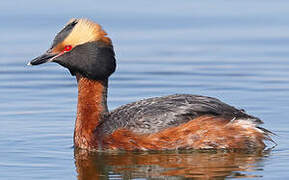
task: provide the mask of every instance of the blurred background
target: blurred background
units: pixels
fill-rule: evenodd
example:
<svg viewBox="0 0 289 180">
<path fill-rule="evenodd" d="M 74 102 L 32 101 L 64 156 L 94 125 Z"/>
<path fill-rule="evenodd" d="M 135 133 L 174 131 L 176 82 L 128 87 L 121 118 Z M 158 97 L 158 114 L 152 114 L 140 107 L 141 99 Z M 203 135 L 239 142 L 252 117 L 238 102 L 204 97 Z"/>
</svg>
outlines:
<svg viewBox="0 0 289 180">
<path fill-rule="evenodd" d="M 88 179 L 98 178 L 122 179 L 144 178 L 142 179 L 173 177 L 178 180 L 185 177 L 206 179 L 214 177 L 225 178 L 236 178 L 240 177 L 269 179 L 278 178 L 289 178 L 288 168 L 289 164 L 289 123 L 288 119 L 289 105 L 289 2 L 279 0 L 273 1 L 266 0 L 262 1 L 254 0 L 232 1 L 223 0 L 194 2 L 185 0 L 173 1 L 167 0 L 149 1 L 94 1 L 90 0 L 74 1 L 57 1 L 15 0 L 0 2 L 0 169 L 0 179 Z M 149 97 L 180 93 L 198 94 L 215 97 L 236 107 L 245 109 L 249 113 L 259 117 L 265 122 L 264 126 L 279 135 L 272 138 L 279 144 L 273 150 L 256 154 L 228 154 L 224 153 L 208 154 L 189 153 L 181 154 L 172 153 L 164 154 L 108 154 L 80 155 L 73 150 L 73 132 L 76 109 L 77 92 L 76 81 L 67 70 L 54 63 L 33 67 L 25 66 L 29 61 L 49 48 L 56 33 L 66 24 L 69 19 L 85 17 L 101 24 L 112 40 L 115 48 L 118 65 L 116 72 L 110 77 L 108 102 L 110 110 L 127 103 Z M 212 158 L 216 164 L 210 164 Z M 180 167 L 173 163 L 179 162 Z"/>
</svg>

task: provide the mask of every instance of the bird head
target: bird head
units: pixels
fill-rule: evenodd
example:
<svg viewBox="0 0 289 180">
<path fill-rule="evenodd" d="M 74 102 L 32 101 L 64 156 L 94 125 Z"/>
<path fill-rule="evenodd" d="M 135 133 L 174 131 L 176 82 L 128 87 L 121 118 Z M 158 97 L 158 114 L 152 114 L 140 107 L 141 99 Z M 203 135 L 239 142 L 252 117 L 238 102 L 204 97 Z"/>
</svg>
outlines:
<svg viewBox="0 0 289 180">
<path fill-rule="evenodd" d="M 114 72 L 116 67 L 115 56 L 112 44 L 106 33 L 101 26 L 89 20 L 85 19 L 71 19 L 63 29 L 58 33 L 54 39 L 51 47 L 42 55 L 32 60 L 28 65 L 37 65 L 42 64 L 48 62 L 55 62 L 69 69 L 72 75 L 78 73 L 90 79 L 98 80 L 102 80 L 106 79 Z"/>
</svg>

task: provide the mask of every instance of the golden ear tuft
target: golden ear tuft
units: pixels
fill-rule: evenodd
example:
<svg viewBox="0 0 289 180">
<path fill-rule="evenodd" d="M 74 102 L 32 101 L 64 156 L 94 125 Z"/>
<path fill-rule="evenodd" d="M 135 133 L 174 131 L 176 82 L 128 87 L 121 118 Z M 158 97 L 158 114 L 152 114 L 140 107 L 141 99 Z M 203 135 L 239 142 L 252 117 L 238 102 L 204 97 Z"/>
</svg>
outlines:
<svg viewBox="0 0 289 180">
<path fill-rule="evenodd" d="M 93 22 L 87 19 L 71 19 L 68 23 L 68 24 L 74 21 L 78 22 L 77 23 L 69 35 L 64 39 L 63 43 L 67 45 L 68 44 L 74 46 L 75 46 L 89 42 L 97 41 L 100 40 L 106 43 L 110 44 L 111 42 L 111 40 L 107 37 L 105 37 L 107 34 L 102 28 L 99 24 Z"/>
</svg>

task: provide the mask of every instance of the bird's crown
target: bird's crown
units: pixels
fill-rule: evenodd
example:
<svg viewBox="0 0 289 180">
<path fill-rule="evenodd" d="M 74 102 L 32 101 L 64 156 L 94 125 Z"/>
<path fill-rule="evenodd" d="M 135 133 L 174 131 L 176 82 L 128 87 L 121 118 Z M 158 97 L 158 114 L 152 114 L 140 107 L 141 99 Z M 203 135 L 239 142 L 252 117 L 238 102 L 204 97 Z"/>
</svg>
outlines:
<svg viewBox="0 0 289 180">
<path fill-rule="evenodd" d="M 54 51 L 61 51 L 66 45 L 70 45 L 73 47 L 89 42 L 98 41 L 102 41 L 108 44 L 111 44 L 111 40 L 107 37 L 106 38 L 107 33 L 104 31 L 100 25 L 91 21 L 87 19 L 78 19 L 72 18 L 65 26 L 56 36 L 53 42 L 52 47 Z"/>
</svg>

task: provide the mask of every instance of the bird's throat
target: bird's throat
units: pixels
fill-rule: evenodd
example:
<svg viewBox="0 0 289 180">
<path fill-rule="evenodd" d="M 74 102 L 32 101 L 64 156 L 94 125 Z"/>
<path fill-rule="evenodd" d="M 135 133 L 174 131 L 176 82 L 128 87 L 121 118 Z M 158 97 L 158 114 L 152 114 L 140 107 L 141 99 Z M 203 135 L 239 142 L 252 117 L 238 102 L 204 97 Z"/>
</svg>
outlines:
<svg viewBox="0 0 289 180">
<path fill-rule="evenodd" d="M 78 95 L 77 116 L 75 125 L 74 138 L 74 143 L 76 147 L 83 149 L 93 149 L 97 148 L 98 139 L 99 135 L 95 131 L 102 121 L 104 121 L 108 112 L 106 99 L 107 95 L 107 80 L 102 81 L 92 80 L 85 77 L 79 74 L 76 74 L 78 85 Z"/>
</svg>

